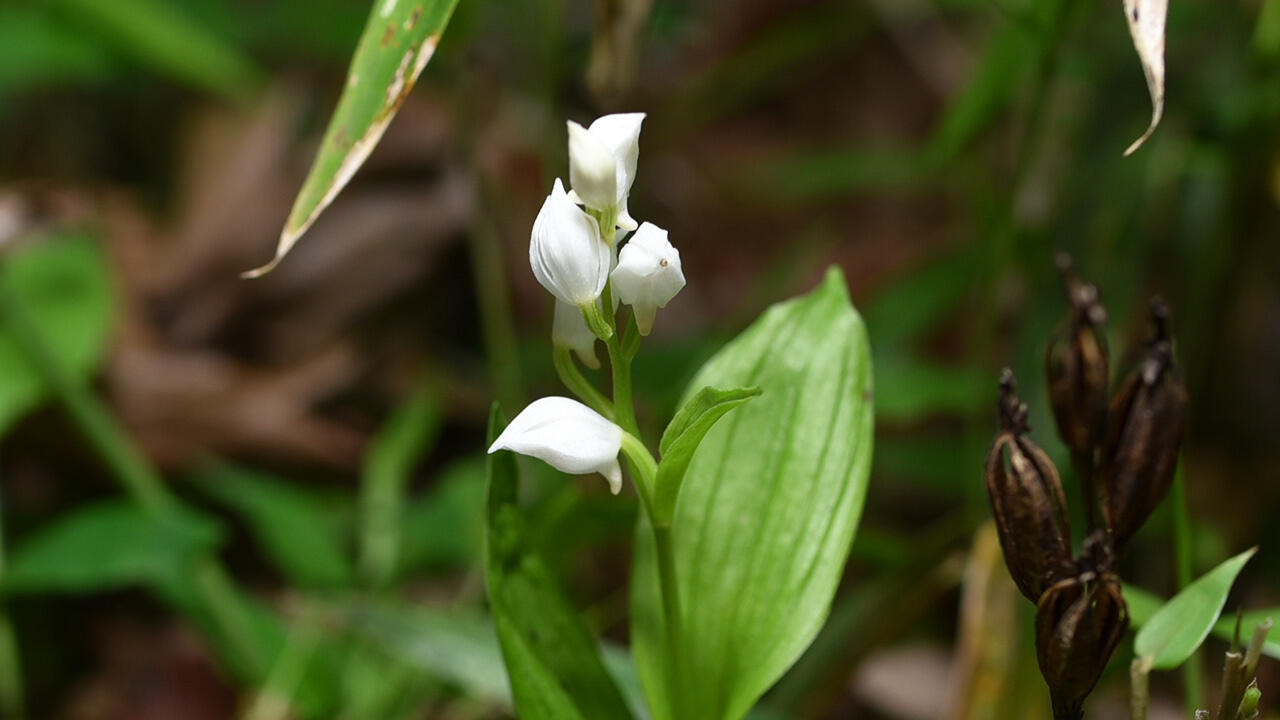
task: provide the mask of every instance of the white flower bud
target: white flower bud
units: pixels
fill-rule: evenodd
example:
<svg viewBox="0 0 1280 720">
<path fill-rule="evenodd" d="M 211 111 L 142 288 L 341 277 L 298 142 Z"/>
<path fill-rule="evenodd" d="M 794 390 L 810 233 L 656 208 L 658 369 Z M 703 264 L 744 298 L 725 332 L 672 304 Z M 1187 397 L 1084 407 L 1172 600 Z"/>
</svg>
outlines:
<svg viewBox="0 0 1280 720">
<path fill-rule="evenodd" d="M 584 404 L 568 398 L 553 396 L 536 400 L 515 417 L 489 448 L 489 453 L 504 449 L 543 460 L 562 472 L 573 474 L 601 473 L 607 479 L 612 493 L 619 494 L 622 482 L 621 471 L 617 457 L 621 449 L 623 430 Z"/>
<path fill-rule="evenodd" d="M 628 212 L 628 198 L 636 173 L 639 153 L 638 140 L 642 123 L 645 117 L 643 113 L 608 114 L 599 118 L 584 130 L 579 124 L 569 121 L 571 181 L 575 195 L 587 206 L 594 209 L 617 208 L 617 226 L 628 231 L 636 229 L 637 223 Z M 612 156 L 613 190 L 612 195 L 604 195 L 605 181 L 601 180 L 590 187 L 580 187 L 578 176 L 574 175 L 574 168 L 581 165 L 584 173 L 589 162 L 598 173 L 604 171 L 598 149 L 604 149 Z M 580 148 L 575 152 L 575 144 Z"/>
<path fill-rule="evenodd" d="M 679 253 L 669 242 L 667 231 L 647 222 L 640 226 L 621 251 L 617 266 L 612 273 L 613 293 L 621 301 L 633 307 L 639 331 L 645 335 L 650 333 L 657 308 L 664 307 L 685 285 Z"/>
<path fill-rule="evenodd" d="M 552 332 L 553 345 L 567 348 L 576 353 L 583 364 L 592 369 L 598 369 L 600 365 L 595 346 L 597 338 L 586 323 L 582 311 L 579 307 L 556 300 Z"/>
<path fill-rule="evenodd" d="M 558 178 L 533 224 L 530 247 L 530 261 L 533 272 L 538 281 L 560 301 L 579 307 L 591 304 L 600 296 L 607 281 L 612 259 L 611 249 L 602 240 L 597 222 L 569 199 Z"/>
<path fill-rule="evenodd" d="M 617 160 L 610 148 L 576 122 L 568 121 L 570 180 L 574 193 L 588 208 L 600 210 L 616 206 L 618 194 L 618 181 Z"/>
</svg>

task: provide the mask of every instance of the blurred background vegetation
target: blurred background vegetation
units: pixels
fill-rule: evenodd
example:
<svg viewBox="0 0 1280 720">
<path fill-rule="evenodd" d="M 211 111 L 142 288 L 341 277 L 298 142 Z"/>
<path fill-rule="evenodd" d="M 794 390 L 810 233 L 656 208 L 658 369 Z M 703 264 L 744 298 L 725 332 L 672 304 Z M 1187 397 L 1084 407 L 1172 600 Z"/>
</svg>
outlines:
<svg viewBox="0 0 1280 720">
<path fill-rule="evenodd" d="M 1113 369 L 1123 373 L 1143 337 L 1147 296 L 1169 299 L 1192 405 L 1185 461 L 1195 575 L 1250 544 L 1262 546 L 1227 608 L 1280 605 L 1280 179 L 1280 0 L 1173 0 L 1169 18 L 1168 103 L 1164 125 L 1134 158 L 1120 153 L 1146 127 L 1150 101 L 1116 0 L 523 0 L 461 0 L 436 56 L 367 165 L 274 274 L 249 283 L 237 273 L 266 261 L 317 147 L 369 8 L 358 0 L 11 0 L 0 6 L 0 472 L 5 550 L 0 655 L 11 717 L 19 682 L 30 718 L 499 718 L 511 715 L 500 655 L 484 616 L 480 553 L 483 424 L 492 398 L 511 408 L 559 389 L 550 365 L 550 302 L 527 270 L 528 229 L 553 177 L 567 175 L 562 122 L 619 110 L 647 112 L 632 212 L 669 229 L 690 282 L 660 318 L 636 366 L 641 422 L 660 428 L 698 364 L 772 302 L 811 287 L 830 262 L 843 266 L 875 348 L 877 436 L 871 492 L 843 587 L 820 639 L 762 703 L 759 718 L 1044 718 L 1047 695 L 1035 669 L 1028 606 L 1018 600 L 989 533 L 980 465 L 995 428 L 995 376 L 1007 364 L 1020 375 L 1038 441 L 1068 468 L 1049 419 L 1041 369 L 1045 342 L 1067 308 L 1051 258 L 1069 250 L 1109 307 Z M 536 465 L 530 499 L 543 551 L 608 647 L 611 666 L 635 690 L 625 653 L 626 581 L 634 497 L 611 497 L 599 479 L 566 479 Z M 1166 506 L 1138 537 L 1123 572 L 1131 583 L 1167 598 L 1177 587 L 1172 514 Z M 1222 644 L 1211 640 L 1204 672 L 1156 677 L 1154 717 L 1179 717 L 1182 695 L 1210 692 Z M 1123 650 L 1093 699 L 1096 717 L 1123 717 L 1127 700 Z M 1264 708 L 1280 695 L 1280 671 L 1263 663 Z"/>
</svg>

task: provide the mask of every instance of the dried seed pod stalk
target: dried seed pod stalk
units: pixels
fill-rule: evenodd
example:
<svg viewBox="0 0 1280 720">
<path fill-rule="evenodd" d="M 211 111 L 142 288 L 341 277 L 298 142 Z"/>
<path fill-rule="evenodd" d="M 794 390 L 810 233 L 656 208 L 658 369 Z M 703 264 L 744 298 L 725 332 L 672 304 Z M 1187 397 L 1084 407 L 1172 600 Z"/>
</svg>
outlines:
<svg viewBox="0 0 1280 720">
<path fill-rule="evenodd" d="M 1063 275 L 1071 311 L 1067 319 L 1060 325 L 1050 342 L 1046 354 L 1046 374 L 1050 400 L 1059 435 L 1071 451 L 1073 463 L 1081 480 L 1086 504 L 1086 516 L 1091 530 L 1094 526 L 1096 497 L 1093 480 L 1097 448 L 1102 438 L 1106 420 L 1109 371 L 1107 349 L 1102 329 L 1107 320 L 1107 314 L 1099 299 L 1096 286 L 1079 282 L 1074 272 L 1071 258 L 1063 253 L 1056 261 Z"/>
<path fill-rule="evenodd" d="M 1036 625 L 1037 655 L 1041 671 L 1050 689 L 1055 720 L 1080 720 L 1084 700 L 1093 689 L 1128 627 L 1129 618 L 1127 606 L 1123 598 L 1119 579 L 1112 572 L 1085 571 L 1078 577 L 1060 581 L 1047 589 L 1037 606 Z"/>
<path fill-rule="evenodd" d="M 1026 420 L 1027 408 L 1016 396 L 1012 372 L 1006 369 L 1001 376 L 1000 412 L 1002 428 L 988 454 L 985 466 L 985 478 L 1000 541 L 1008 569 L 1020 591 L 1032 602 L 1038 601 L 1046 588 L 1060 580 L 1074 575 L 1069 525 L 1065 500 L 1057 470 L 1044 452 L 1025 436 L 1028 431 Z"/>
<path fill-rule="evenodd" d="M 1187 392 L 1174 367 L 1171 340 L 1168 329 L 1168 310 L 1162 301 L 1154 300 L 1151 312 L 1153 335 L 1143 360 L 1118 389 L 1108 410 L 1108 431 L 1102 450 L 1104 477 L 1102 491 L 1104 516 L 1113 536 L 1113 546 L 1117 554 L 1122 553 L 1128 542 L 1167 493 L 1171 485 L 1185 428 Z"/>
</svg>

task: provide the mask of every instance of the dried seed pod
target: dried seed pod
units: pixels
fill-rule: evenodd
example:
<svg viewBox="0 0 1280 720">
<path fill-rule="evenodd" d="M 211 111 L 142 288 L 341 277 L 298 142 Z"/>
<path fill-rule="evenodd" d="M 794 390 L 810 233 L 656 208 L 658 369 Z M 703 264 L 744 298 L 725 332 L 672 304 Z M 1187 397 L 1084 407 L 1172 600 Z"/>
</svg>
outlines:
<svg viewBox="0 0 1280 720">
<path fill-rule="evenodd" d="M 1185 428 L 1187 392 L 1174 367 L 1171 341 L 1168 331 L 1168 310 L 1162 301 L 1157 300 L 1152 303 L 1153 338 L 1141 363 L 1127 378 L 1113 397 L 1108 413 L 1108 430 L 1102 453 L 1104 476 L 1102 491 L 1104 517 L 1112 533 L 1115 552 L 1121 554 L 1128 542 L 1167 493 L 1171 485 Z"/>
<path fill-rule="evenodd" d="M 1008 569 L 1020 591 L 1034 603 L 1048 586 L 1074 574 L 1071 550 L 1070 531 L 1065 500 L 1056 468 L 1044 452 L 1027 438 L 1026 409 L 1015 393 L 1012 373 L 1007 368 L 1001 375 L 1000 411 L 1002 426 L 986 459 L 985 478 L 1000 541 Z"/>
<path fill-rule="evenodd" d="M 1046 355 L 1046 374 L 1050 399 L 1059 435 L 1071 451 L 1078 470 L 1087 475 L 1092 471 L 1094 451 L 1101 439 L 1106 418 L 1108 381 L 1108 354 L 1102 330 L 1108 315 L 1099 300 L 1096 286 L 1081 283 L 1075 275 L 1070 257 L 1063 254 L 1058 257 L 1058 265 L 1063 274 L 1069 301 L 1072 307 L 1069 317 L 1062 323 L 1051 340 Z M 1088 502 L 1096 502 L 1096 498 L 1089 496 Z"/>
<path fill-rule="evenodd" d="M 1037 656 L 1042 674 L 1050 690 L 1055 720 L 1080 720 L 1084 700 L 1093 689 L 1128 627 L 1129 618 L 1127 606 L 1122 595 L 1120 581 L 1114 574 L 1086 571 L 1078 577 L 1061 581 L 1048 588 L 1037 605 L 1036 626 Z"/>
</svg>

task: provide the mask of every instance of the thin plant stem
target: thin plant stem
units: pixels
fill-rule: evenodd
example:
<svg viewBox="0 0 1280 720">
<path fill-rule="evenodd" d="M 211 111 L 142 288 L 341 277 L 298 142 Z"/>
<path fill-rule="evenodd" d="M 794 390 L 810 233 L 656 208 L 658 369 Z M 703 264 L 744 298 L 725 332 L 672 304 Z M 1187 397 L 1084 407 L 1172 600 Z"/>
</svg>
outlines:
<svg viewBox="0 0 1280 720">
<path fill-rule="evenodd" d="M 1133 660 L 1130 667 L 1131 695 L 1131 720 L 1147 720 L 1149 704 L 1149 675 L 1151 667 L 1150 657 L 1138 657 Z"/>
<path fill-rule="evenodd" d="M 219 631 L 236 654 L 241 657 L 256 679 L 265 677 L 269 669 L 270 659 L 263 655 L 254 639 L 253 621 L 231 577 L 223 565 L 212 555 L 193 560 L 193 585 L 204 608 Z"/>
<path fill-rule="evenodd" d="M 1193 563 L 1192 534 L 1186 492 L 1184 474 L 1184 463 L 1180 461 L 1175 473 L 1172 489 L 1173 532 L 1175 549 L 1176 569 L 1179 590 L 1189 585 L 1193 578 Z M 1203 659 L 1198 650 L 1183 664 L 1182 672 L 1186 705 L 1194 709 L 1203 707 L 1204 695 L 1202 680 L 1203 674 Z"/>
<path fill-rule="evenodd" d="M 26 716 L 21 665 L 16 635 L 11 618 L 4 604 L 0 604 L 0 716 L 20 720 Z M 3 511 L 0 503 L 0 578 L 4 578 L 5 562 L 3 536 Z"/>
<path fill-rule="evenodd" d="M 290 705 L 318 644 L 317 611 L 309 606 L 304 608 L 292 625 L 284 647 L 270 671 L 266 681 L 249 709 L 243 716 L 244 720 L 285 720 L 290 717 Z"/>
<path fill-rule="evenodd" d="M 467 235 L 477 313 L 489 374 L 497 398 L 505 407 L 518 407 L 524 403 L 526 389 L 518 358 L 519 343 L 512 311 L 511 290 L 506 270 L 506 251 L 501 233 L 494 219 L 502 215 L 502 196 L 483 173 L 477 173 L 473 188 L 477 201 L 477 210 L 471 213 L 474 219 Z M 480 158 L 481 138 L 475 129 L 483 125 L 478 119 L 479 108 L 465 93 L 458 107 L 458 125 L 464 134 L 463 143 L 469 156 L 469 167 L 481 168 L 486 165 Z"/>
<path fill-rule="evenodd" d="M 614 416 L 614 409 L 609 401 L 581 372 L 572 358 L 571 351 L 567 348 L 559 346 L 553 346 L 553 361 L 557 374 L 562 382 L 574 395 L 605 417 L 612 420 Z"/>
<path fill-rule="evenodd" d="M 638 351 L 641 339 L 634 311 L 628 314 L 627 325 L 622 337 L 621 344 L 621 348 L 623 355 L 628 361 L 634 358 Z"/>
<path fill-rule="evenodd" d="M 669 659 L 668 681 L 673 719 L 678 720 L 685 717 L 683 685 L 685 681 L 683 666 L 682 629 L 682 618 L 679 591 L 671 540 L 671 528 L 654 526 L 653 530 L 659 573 Z"/>
<path fill-rule="evenodd" d="M 632 397 L 632 387 L 630 361 L 634 351 L 629 355 L 622 350 L 617 330 L 616 313 L 613 306 L 611 281 L 606 283 L 601 296 L 601 306 L 604 310 L 603 315 L 611 333 L 605 341 L 609 356 L 613 380 L 613 395 L 614 421 L 624 430 L 637 438 L 641 437 L 636 419 Z M 612 247 L 615 241 L 616 231 L 612 220 L 617 216 L 606 214 L 602 216 L 593 215 L 599 221 L 605 241 Z"/>
<path fill-rule="evenodd" d="M 659 590 L 662 601 L 668 651 L 668 685 L 671 695 L 671 709 L 673 720 L 681 720 L 685 717 L 683 685 L 685 681 L 681 643 L 682 623 L 680 596 L 671 539 L 671 526 L 660 527 L 654 520 L 652 509 L 652 495 L 656 481 L 656 464 L 644 446 L 637 423 L 632 396 L 631 360 L 638 349 L 639 337 L 633 313 L 628 324 L 626 338 L 619 338 L 617 319 L 612 300 L 611 282 L 606 282 L 601 298 L 604 318 L 613 332 L 605 339 L 613 378 L 613 398 L 614 420 L 627 434 L 624 438 L 624 448 L 634 475 L 641 490 L 640 496 L 653 531 L 659 574 Z M 612 247 L 615 241 L 614 215 L 606 213 L 599 218 L 605 241 Z"/>
<path fill-rule="evenodd" d="M 114 478 L 140 507 L 159 523 L 182 524 L 183 504 L 169 490 L 148 460 L 86 385 L 73 379 L 50 349 L 41 329 L 20 296 L 0 277 L 0 313 L 19 351 L 67 413 L 75 426 L 98 454 Z M 232 580 L 214 555 L 193 558 L 190 568 L 195 579 L 194 586 L 204 611 L 216 624 L 245 662 L 258 676 L 266 670 L 266 660 L 260 656 L 251 639 L 250 618 L 240 611 Z M 234 604 L 229 607 L 221 604 L 229 600 Z"/>
<path fill-rule="evenodd" d="M 613 375 L 613 391 L 614 421 L 625 431 L 639 438 L 640 436 L 632 398 L 632 386 L 630 360 L 622 353 L 616 334 L 606 342 Z"/>
<path fill-rule="evenodd" d="M 111 416 L 85 386 L 71 378 L 50 350 L 41 330 L 20 297 L 4 282 L 0 282 L 0 308 L 16 343 L 32 368 L 62 405 L 76 426 L 97 451 L 116 478 L 143 508 L 158 520 L 171 519 L 179 505 L 145 457 L 119 427 Z"/>
</svg>

